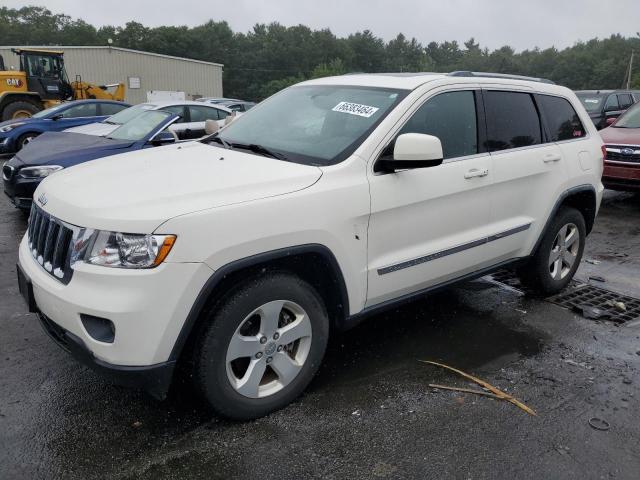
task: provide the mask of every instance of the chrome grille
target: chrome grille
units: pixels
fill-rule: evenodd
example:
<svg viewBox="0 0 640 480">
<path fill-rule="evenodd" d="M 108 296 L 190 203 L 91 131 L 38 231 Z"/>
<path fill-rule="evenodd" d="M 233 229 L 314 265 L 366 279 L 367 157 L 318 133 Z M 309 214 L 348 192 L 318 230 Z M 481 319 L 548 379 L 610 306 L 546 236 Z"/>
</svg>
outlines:
<svg viewBox="0 0 640 480">
<path fill-rule="evenodd" d="M 28 224 L 27 236 L 29 247 L 34 258 L 45 270 L 55 278 L 65 284 L 69 283 L 73 271 L 70 266 L 70 256 L 73 231 L 70 226 L 50 215 L 33 203 Z"/>
<path fill-rule="evenodd" d="M 636 164 L 640 164 L 640 146 L 611 145 L 606 145 L 606 160 L 617 162 L 631 163 Z"/>
</svg>

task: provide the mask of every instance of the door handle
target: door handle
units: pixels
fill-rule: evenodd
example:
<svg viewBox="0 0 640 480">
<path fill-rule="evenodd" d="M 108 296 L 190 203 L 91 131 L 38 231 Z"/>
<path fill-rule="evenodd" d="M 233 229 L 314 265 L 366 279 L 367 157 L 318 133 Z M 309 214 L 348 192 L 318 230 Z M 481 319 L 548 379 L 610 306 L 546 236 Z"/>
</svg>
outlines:
<svg viewBox="0 0 640 480">
<path fill-rule="evenodd" d="M 561 155 L 557 154 L 548 154 L 543 157 L 543 161 L 546 163 L 548 163 L 557 162 L 561 160 Z"/>
<path fill-rule="evenodd" d="M 475 169 L 475 168 L 468 171 L 464 174 L 464 179 L 469 179 L 479 177 L 484 177 L 488 175 L 489 171 L 488 169 Z"/>
</svg>

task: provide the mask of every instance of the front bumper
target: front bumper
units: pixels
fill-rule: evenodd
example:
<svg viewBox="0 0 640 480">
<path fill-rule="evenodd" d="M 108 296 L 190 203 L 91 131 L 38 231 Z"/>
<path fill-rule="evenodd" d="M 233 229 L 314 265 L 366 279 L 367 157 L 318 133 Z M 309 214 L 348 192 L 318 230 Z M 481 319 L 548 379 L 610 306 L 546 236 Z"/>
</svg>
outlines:
<svg viewBox="0 0 640 480">
<path fill-rule="evenodd" d="M 608 189 L 627 191 L 640 191 L 640 165 L 625 166 L 618 164 L 613 164 L 605 163 L 602 182 Z"/>
<path fill-rule="evenodd" d="M 0 137 L 0 154 L 6 154 L 15 153 L 15 143 L 12 137 Z"/>
<path fill-rule="evenodd" d="M 24 209 L 28 209 L 31 207 L 33 195 L 36 189 L 42 180 L 42 178 L 34 179 L 27 179 L 19 177 L 17 173 L 16 173 L 9 179 L 3 176 L 4 189 L 5 193 L 13 204 L 18 208 Z"/>
<path fill-rule="evenodd" d="M 199 263 L 164 263 L 153 269 L 129 270 L 80 264 L 75 269 L 71 280 L 66 286 L 44 270 L 33 258 L 24 237 L 19 247 L 19 266 L 32 286 L 36 309 L 47 327 L 60 333 L 56 343 L 64 343 L 71 354 L 84 363 L 114 378 L 120 383 L 137 386 L 158 394 L 170 380 L 175 358 L 169 357 L 184 322 L 199 292 L 213 272 L 207 265 Z M 101 342 L 91 336 L 82 322 L 81 314 L 109 319 L 115 327 L 115 337 L 112 343 Z"/>
<path fill-rule="evenodd" d="M 161 400 L 165 398 L 170 386 L 176 361 L 169 361 L 149 366 L 129 366 L 113 365 L 96 358 L 81 338 L 62 328 L 42 313 L 38 312 L 40 322 L 45 332 L 62 348 L 70 354 L 78 361 L 95 371 L 115 384 L 127 387 L 145 390 L 155 398 Z"/>
</svg>

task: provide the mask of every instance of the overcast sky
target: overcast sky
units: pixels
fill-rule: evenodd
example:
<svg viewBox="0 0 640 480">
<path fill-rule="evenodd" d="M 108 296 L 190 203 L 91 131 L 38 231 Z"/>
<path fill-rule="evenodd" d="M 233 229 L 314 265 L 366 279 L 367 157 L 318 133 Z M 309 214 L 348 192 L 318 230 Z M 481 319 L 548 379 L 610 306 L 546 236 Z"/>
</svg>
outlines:
<svg viewBox="0 0 640 480">
<path fill-rule="evenodd" d="M 316 29 L 329 27 L 338 37 L 367 29 L 388 40 L 400 32 L 425 44 L 431 41 L 457 40 L 461 43 L 473 36 L 483 47 L 496 48 L 508 44 L 520 50 L 538 46 L 542 48 L 553 46 L 561 48 L 595 37 L 606 37 L 615 32 L 634 37 L 640 29 L 640 0 L 438 0 L 224 0 L 113 0 L 84 3 L 77 0 L 36 0 L 28 1 L 2 0 L 2 5 L 16 8 L 40 3 L 56 13 L 62 13 L 81 18 L 94 25 L 123 25 L 132 19 L 148 26 L 169 25 L 198 25 L 210 19 L 227 21 L 234 30 L 246 32 L 255 24 L 276 21 L 286 25 L 304 24 Z"/>
</svg>

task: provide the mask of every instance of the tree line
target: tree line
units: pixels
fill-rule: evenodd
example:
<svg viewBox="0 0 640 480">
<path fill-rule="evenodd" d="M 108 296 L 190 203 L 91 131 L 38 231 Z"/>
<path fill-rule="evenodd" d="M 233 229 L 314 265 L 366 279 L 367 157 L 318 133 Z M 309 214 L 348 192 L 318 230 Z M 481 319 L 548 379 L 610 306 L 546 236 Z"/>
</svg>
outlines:
<svg viewBox="0 0 640 480">
<path fill-rule="evenodd" d="M 210 20 L 200 26 L 163 26 L 151 28 L 134 21 L 128 22 L 124 27 L 108 26 L 97 28 L 82 20 L 63 14 L 55 14 L 43 7 L 30 6 L 17 9 L 0 7 L 0 43 L 6 45 L 107 45 L 110 39 L 115 46 L 220 63 L 224 64 L 224 95 L 252 100 L 260 100 L 291 84 L 310 78 L 354 72 L 413 72 L 424 71 L 447 72 L 458 70 L 484 71 L 544 77 L 573 89 L 595 89 L 620 88 L 624 84 L 632 51 L 637 53 L 638 73 L 632 73 L 632 86 L 640 89 L 640 34 L 633 38 L 616 34 L 604 39 L 580 41 L 568 48 L 529 49 L 519 52 L 508 46 L 492 50 L 483 47 L 472 38 L 460 45 L 457 41 L 431 42 L 424 46 L 414 38 L 408 39 L 401 33 L 388 42 L 366 30 L 338 38 L 328 29 L 314 30 L 302 25 L 287 27 L 278 23 L 256 24 L 250 32 L 234 32 L 226 22 Z"/>
</svg>

